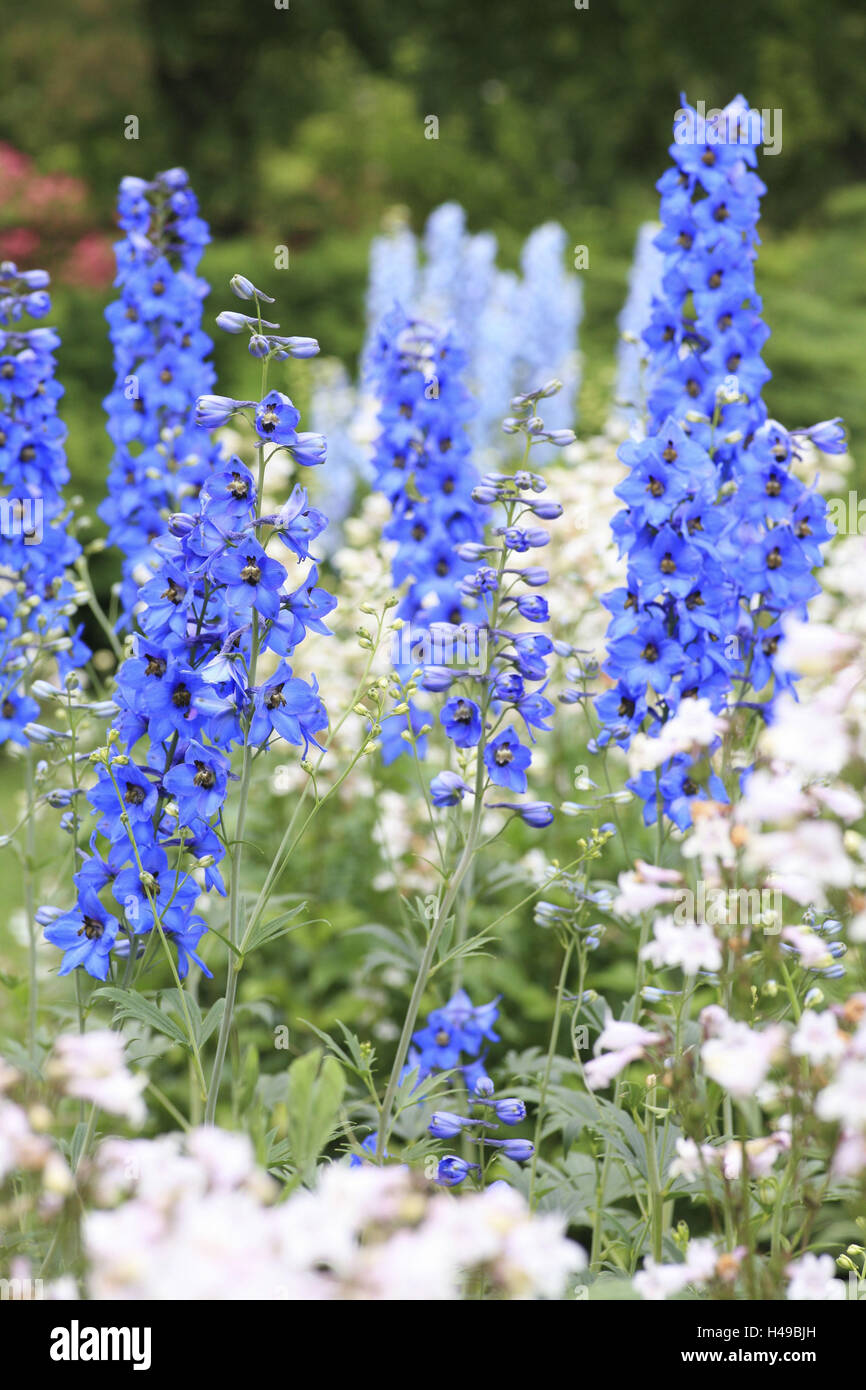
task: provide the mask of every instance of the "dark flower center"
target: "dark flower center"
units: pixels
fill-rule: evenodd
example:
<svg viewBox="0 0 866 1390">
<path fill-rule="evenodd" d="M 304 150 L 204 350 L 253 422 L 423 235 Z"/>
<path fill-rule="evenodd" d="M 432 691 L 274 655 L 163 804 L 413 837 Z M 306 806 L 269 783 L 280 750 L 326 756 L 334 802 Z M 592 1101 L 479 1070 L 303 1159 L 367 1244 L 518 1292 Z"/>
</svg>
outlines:
<svg viewBox="0 0 866 1390">
<path fill-rule="evenodd" d="M 658 659 L 659 654 L 658 649 L 655 643 L 649 642 L 644 648 L 641 654 L 642 659 L 650 663 L 655 663 Z"/>
<path fill-rule="evenodd" d="M 201 788 L 208 789 L 212 788 L 216 782 L 216 777 L 212 769 L 202 762 L 196 759 L 195 766 L 197 770 L 193 780 L 194 785 Z"/>
<path fill-rule="evenodd" d="M 249 585 L 254 586 L 258 584 L 261 578 L 261 570 L 259 566 L 252 557 L 247 556 L 247 562 L 240 572 L 240 576 L 243 581 Z"/>
<path fill-rule="evenodd" d="M 145 799 L 145 791 L 141 786 L 133 784 L 128 784 L 126 790 L 124 798 L 127 805 L 139 806 L 143 804 Z"/>
</svg>

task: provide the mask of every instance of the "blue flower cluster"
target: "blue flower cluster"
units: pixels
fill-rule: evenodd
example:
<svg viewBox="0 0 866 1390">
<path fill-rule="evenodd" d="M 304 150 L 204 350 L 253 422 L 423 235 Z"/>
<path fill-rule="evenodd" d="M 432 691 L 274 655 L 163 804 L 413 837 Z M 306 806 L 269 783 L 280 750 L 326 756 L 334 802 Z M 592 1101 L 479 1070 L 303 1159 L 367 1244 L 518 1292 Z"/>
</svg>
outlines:
<svg viewBox="0 0 866 1390">
<path fill-rule="evenodd" d="M 435 1138 L 455 1138 L 464 1134 L 480 1145 L 495 1150 L 516 1162 L 525 1162 L 532 1158 L 535 1146 L 528 1140 L 520 1138 L 490 1138 L 481 1131 L 499 1128 L 499 1123 L 512 1127 L 526 1120 L 526 1105 L 521 1099 L 513 1097 L 496 1098 L 494 1084 L 489 1078 L 481 1077 L 476 1081 L 470 1101 L 470 1105 L 481 1110 L 482 1114 L 465 1116 L 449 1111 L 436 1111 L 428 1124 L 428 1132 Z M 481 1166 L 456 1155 L 447 1155 L 440 1160 L 437 1171 L 437 1182 L 450 1187 L 460 1185 L 472 1171 L 480 1171 Z"/>
<path fill-rule="evenodd" d="M 430 691 L 451 692 L 440 713 L 440 723 L 454 747 L 471 756 L 463 758 L 466 768 L 475 759 L 474 786 L 453 771 L 440 772 L 431 783 L 432 800 L 436 806 L 455 806 L 468 793 L 480 798 L 492 786 L 517 795 L 525 792 L 532 751 L 517 734 L 521 724 L 531 744 L 537 731 L 548 732 L 555 705 L 544 695 L 554 642 L 541 628 L 549 621 L 548 603 L 540 591 L 549 581 L 548 571 L 540 565 L 511 563 L 518 555 L 529 555 L 548 544 L 550 533 L 536 522 L 555 519 L 563 513 L 560 504 L 540 497 L 547 487 L 541 476 L 522 467 L 513 474 L 489 473 L 483 476 L 471 495 L 483 507 L 499 507 L 502 521 L 483 542 L 468 541 L 458 544 L 457 556 L 478 566 L 464 577 L 460 587 L 465 601 L 476 606 L 474 650 L 480 659 L 470 665 L 428 665 L 423 668 L 420 685 Z M 534 444 L 566 445 L 575 439 L 571 430 L 548 430 L 536 411 L 541 400 L 557 393 L 558 381 L 513 399 L 514 415 L 504 421 L 505 432 L 526 437 L 525 460 Z M 542 828 L 553 820 L 553 808 L 546 802 L 488 802 L 516 813 L 528 824 Z"/>
<path fill-rule="evenodd" d="M 49 276 L 42 270 L 21 271 L 11 262 L 0 263 L 0 564 L 5 580 L 0 605 L 0 743 L 12 741 L 26 747 L 32 736 L 27 726 L 39 717 L 39 706 L 30 694 L 40 653 L 49 659 L 63 675 L 86 661 L 89 654 L 78 630 L 70 632 L 70 622 L 77 608 L 76 587 L 68 571 L 81 551 L 70 531 L 61 490 L 69 478 L 64 446 L 66 430 L 56 411 L 63 389 L 55 378 L 55 352 L 61 340 L 51 327 L 22 327 L 22 318 L 43 319 L 50 311 Z"/>
<path fill-rule="evenodd" d="M 485 1042 L 500 1041 L 493 1028 L 499 1013 L 498 1000 L 476 1007 L 464 989 L 459 989 L 446 1005 L 429 1013 L 425 1027 L 414 1033 L 403 1077 L 418 1069 L 419 1080 L 438 1070 L 462 1069 L 467 1088 L 471 1093 L 479 1081 L 489 1082 L 484 1066 L 486 1052 L 482 1052 Z"/>
<path fill-rule="evenodd" d="M 171 169 L 148 181 L 130 176 L 121 180 L 116 217 L 125 237 L 116 245 L 118 298 L 106 310 L 114 356 L 115 385 L 104 403 L 108 416 L 107 429 L 114 445 L 107 495 L 98 512 L 108 526 L 108 540 L 122 552 L 121 624 L 130 625 L 140 586 L 161 562 L 155 543 L 165 532 L 169 514 L 196 511 L 199 490 L 218 462 L 219 450 L 194 421 L 193 409 L 196 399 L 213 385 L 214 371 L 207 359 L 213 344 L 201 328 L 202 303 L 210 287 L 195 272 L 210 236 L 184 169 Z"/>
<path fill-rule="evenodd" d="M 465 426 L 473 405 L 461 378 L 466 358 L 451 336 L 410 318 L 398 307 L 383 319 L 369 362 L 370 382 L 381 404 L 378 419 L 381 428 L 374 447 L 375 484 L 391 504 L 392 518 L 383 530 L 386 538 L 397 543 L 392 568 L 395 586 L 407 586 L 396 615 L 404 622 L 401 653 L 394 665 L 399 673 L 413 669 L 415 649 L 429 660 L 430 635 L 463 622 L 465 597 L 461 584 L 472 571 L 472 563 L 460 556 L 459 545 L 483 543 L 485 512 L 472 497 L 477 479 Z M 407 717 L 391 716 L 383 723 L 382 748 L 388 762 L 406 748 L 400 736 L 407 727 Z M 416 729 L 421 721 L 413 706 L 409 715 Z"/>
<path fill-rule="evenodd" d="M 465 210 L 451 201 L 432 210 L 423 237 L 423 261 L 414 235 L 403 222 L 396 221 L 372 243 L 367 301 L 369 332 L 363 360 L 369 362 L 381 320 L 398 302 L 414 317 L 451 327 L 456 344 L 466 355 L 466 379 L 477 407 L 467 425 L 474 450 L 496 452 L 498 427 L 512 394 L 534 388 L 554 375 L 565 383 L 561 398 L 553 407 L 563 418 L 551 417 L 551 424 L 564 424 L 573 420 L 579 379 L 578 330 L 582 312 L 581 278 L 567 263 L 568 236 L 562 227 L 550 222 L 533 230 L 521 251 L 521 276 L 497 267 L 497 240 L 490 232 L 468 233 Z"/>
<path fill-rule="evenodd" d="M 805 602 L 819 590 L 812 569 L 822 563 L 821 544 L 829 538 L 824 499 L 792 472 L 801 436 L 830 452 L 844 448 L 844 435 L 836 420 L 809 431 L 788 431 L 769 418 L 760 393 L 770 374 L 760 354 L 768 335 L 754 281 L 759 201 L 765 190 L 754 169 L 760 133 L 740 96 L 712 123 L 687 127 L 686 138 L 670 147 L 674 165 L 660 180 L 662 230 L 655 243 L 664 253 L 663 295 L 656 297 L 644 338 L 650 352 L 648 436 L 622 445 L 619 456 L 630 472 L 614 491 L 626 505 L 612 523 L 620 549 L 628 558 L 626 585 L 603 600 L 611 614 L 606 671 L 615 684 L 598 699 L 602 746 L 613 740 L 625 747 L 640 727 L 657 734 L 684 698 L 702 696 L 717 711 L 751 691 L 772 693 L 791 681 L 774 664 L 785 612 L 805 613 Z M 655 822 L 659 803 L 681 829 L 689 825 L 694 797 L 725 798 L 725 789 L 706 764 L 699 768 L 683 753 L 664 765 L 659 780 L 647 771 L 628 785 L 643 799 L 645 821 Z"/>
<path fill-rule="evenodd" d="M 219 866 L 228 848 L 222 817 L 234 749 L 264 751 L 279 739 L 307 748 L 328 721 L 317 687 L 293 676 L 288 660 L 309 629 L 327 634 L 324 620 L 336 601 L 320 587 L 310 547 L 327 523 L 324 515 L 309 505 L 305 488 L 298 483 L 279 512 L 262 511 L 262 488 L 267 462 L 282 449 L 300 466 L 324 460 L 325 439 L 296 432 L 300 415 L 287 395 L 273 390 L 257 403 L 210 396 L 199 402 L 199 417 L 208 420 L 242 414 L 253 425 L 259 457 L 258 478 L 236 456 L 219 463 L 201 488 L 195 511 L 176 513 L 156 547 L 160 567 L 139 593 L 142 605 L 133 654 L 117 672 L 118 714 L 88 799 L 98 819 L 90 853 L 76 876 L 77 906 L 49 923 L 45 937 L 64 950 L 61 975 L 81 965 L 94 977 L 106 979 L 112 954 L 131 959 L 168 937 L 177 950 L 179 975 L 184 976 L 207 924 L 194 910 L 201 887 L 225 892 Z M 303 583 L 292 589 L 287 564 L 306 564 Z M 283 340 L 272 340 L 267 353 L 282 360 L 287 354 Z M 263 298 L 246 280 L 232 285 L 239 294 Z"/>
</svg>

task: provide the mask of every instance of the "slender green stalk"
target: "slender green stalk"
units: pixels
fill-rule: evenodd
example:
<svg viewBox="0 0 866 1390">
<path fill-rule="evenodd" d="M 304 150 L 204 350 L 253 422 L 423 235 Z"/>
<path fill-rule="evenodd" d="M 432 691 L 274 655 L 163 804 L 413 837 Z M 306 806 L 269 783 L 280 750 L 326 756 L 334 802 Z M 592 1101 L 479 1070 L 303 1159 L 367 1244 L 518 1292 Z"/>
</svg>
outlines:
<svg viewBox="0 0 866 1390">
<path fill-rule="evenodd" d="M 475 802 L 472 818 L 462 854 L 430 930 L 426 946 L 420 963 L 380 1114 L 377 1144 L 377 1159 L 380 1163 L 384 1156 L 393 1105 L 402 1070 L 405 1064 L 412 1035 L 415 1029 L 422 999 L 441 936 L 452 910 L 461 885 L 468 871 L 477 847 L 482 807 L 484 763 L 479 755 Z"/>
<path fill-rule="evenodd" d="M 26 774 L 26 800 L 27 804 L 25 834 L 25 851 L 23 859 L 24 898 L 28 932 L 29 991 L 28 1002 L 28 1055 L 31 1062 L 36 1061 L 36 1036 L 38 1016 L 38 982 L 37 959 L 38 932 L 35 915 L 34 866 L 36 848 L 35 839 L 35 790 L 33 749 L 28 740 L 25 758 Z"/>
<path fill-rule="evenodd" d="M 453 910 L 461 888 L 471 868 L 478 845 L 486 778 L 484 756 L 487 743 L 487 717 L 490 705 L 490 687 L 487 683 L 481 703 L 481 719 L 482 735 L 476 750 L 476 771 L 473 809 L 462 854 L 444 896 L 438 904 L 435 919 L 431 927 L 414 985 L 379 1117 L 376 1157 L 379 1164 L 383 1161 L 394 1101 L 425 991 L 440 939 Z M 498 560 L 496 581 L 489 616 L 488 630 L 495 634 L 498 624 L 507 549 L 502 547 Z M 507 525 L 511 524 L 515 507 L 513 503 L 508 506 Z M 524 467 L 528 458 L 530 443 L 528 440 L 524 457 Z"/>
<path fill-rule="evenodd" d="M 538 1100 L 534 1138 L 534 1150 L 531 1163 L 528 1200 L 530 1208 L 534 1208 L 537 1165 L 540 1143 L 541 1143 L 547 1096 L 550 1084 L 554 1057 L 557 1049 L 560 1030 L 564 995 L 569 969 L 575 945 L 575 937 L 571 935 L 565 947 L 556 992 L 554 1013 L 546 1059 Z"/>
</svg>

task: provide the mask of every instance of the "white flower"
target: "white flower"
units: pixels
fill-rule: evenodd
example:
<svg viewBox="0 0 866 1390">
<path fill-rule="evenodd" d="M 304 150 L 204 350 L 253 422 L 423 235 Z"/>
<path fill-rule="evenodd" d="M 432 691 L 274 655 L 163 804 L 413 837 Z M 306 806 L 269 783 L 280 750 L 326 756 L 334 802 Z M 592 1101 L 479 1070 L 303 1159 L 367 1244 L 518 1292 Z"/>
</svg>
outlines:
<svg viewBox="0 0 866 1390">
<path fill-rule="evenodd" d="M 805 1057 L 815 1066 L 838 1059 L 845 1051 L 846 1039 L 839 1029 L 834 1014 L 829 1010 L 819 1012 L 806 1008 L 791 1039 L 790 1047 L 793 1055 Z"/>
<path fill-rule="evenodd" d="M 736 811 L 737 821 L 757 825 L 768 821 L 780 826 L 792 825 L 809 810 L 809 802 L 802 789 L 801 779 L 789 770 L 776 765 L 769 768 L 760 768 L 751 773 L 747 782 L 744 796 Z"/>
<path fill-rule="evenodd" d="M 594 1052 L 605 1054 L 594 1056 L 585 1066 L 584 1075 L 587 1086 L 592 1090 L 607 1086 L 625 1067 L 642 1056 L 646 1048 L 662 1041 L 663 1035 L 646 1029 L 635 1023 L 625 1020 L 614 1020 L 608 1011 L 605 1025 L 596 1042 Z"/>
<path fill-rule="evenodd" d="M 800 926 L 789 926 L 782 929 L 781 936 L 797 951 L 803 968 L 810 969 L 831 966 L 833 959 L 828 950 L 827 943 L 815 932 Z"/>
<path fill-rule="evenodd" d="M 763 751 L 782 760 L 807 779 L 839 773 L 850 757 L 852 749 L 844 718 L 822 698 L 799 702 L 788 692 L 780 696 L 775 704 L 773 721 L 764 732 L 761 746 Z M 820 737 L 816 737 L 816 728 L 820 730 Z"/>
<path fill-rule="evenodd" d="M 720 1152 L 709 1145 L 698 1146 L 696 1141 L 680 1136 L 676 1141 L 676 1150 L 677 1156 L 671 1163 L 668 1170 L 670 1178 L 681 1177 L 688 1181 L 705 1175 L 705 1169 L 718 1162 Z"/>
<path fill-rule="evenodd" d="M 713 712 L 708 700 L 697 698 L 682 701 L 675 715 L 663 725 L 657 738 L 639 734 L 632 740 L 628 755 L 629 772 L 633 777 L 644 771 L 653 770 L 680 753 L 703 750 L 710 747 L 727 729 L 726 721 Z"/>
<path fill-rule="evenodd" d="M 53 1056 L 48 1063 L 46 1074 L 61 1085 L 67 1095 L 93 1102 L 106 1111 L 126 1117 L 134 1124 L 142 1124 L 146 1113 L 141 1094 L 148 1081 L 144 1075 L 134 1075 L 126 1068 L 123 1038 L 117 1033 L 106 1030 L 96 1030 L 80 1034 L 67 1034 L 58 1038 Z"/>
<path fill-rule="evenodd" d="M 589 1090 L 595 1090 L 606 1087 L 628 1065 L 643 1055 L 643 1049 L 639 1047 L 630 1047 L 606 1053 L 592 1058 L 584 1067 L 584 1077 Z"/>
<path fill-rule="evenodd" d="M 804 905 L 812 902 L 823 904 L 826 887 L 847 888 L 853 883 L 853 866 L 845 849 L 840 828 L 832 822 L 823 820 L 810 820 L 787 829 L 749 836 L 746 855 L 749 866 L 770 870 L 766 884 L 785 893 Z"/>
<path fill-rule="evenodd" d="M 780 645 L 777 655 L 777 663 L 780 669 L 804 676 L 816 676 L 830 674 L 841 669 L 855 657 L 860 645 L 857 639 L 824 623 L 806 622 L 789 615 L 783 621 L 784 640 Z"/>
<path fill-rule="evenodd" d="M 633 1287 L 645 1300 L 660 1301 L 682 1291 L 688 1284 L 702 1284 L 714 1276 L 717 1256 L 711 1241 L 703 1239 L 690 1240 L 684 1263 L 667 1265 L 658 1263 L 651 1257 L 646 1257 L 643 1270 L 633 1276 Z"/>
<path fill-rule="evenodd" d="M 786 1296 L 790 1301 L 837 1301 L 845 1299 L 845 1287 L 842 1281 L 835 1277 L 835 1265 L 832 1255 L 807 1253 L 787 1266 L 786 1272 L 790 1280 Z"/>
<path fill-rule="evenodd" d="M 680 926 L 669 917 L 657 917 L 654 923 L 654 940 L 648 943 L 641 952 L 642 958 L 650 960 L 656 967 L 680 967 L 687 976 L 695 976 L 700 970 L 713 971 L 721 969 L 723 961 L 720 945 L 711 927 L 705 924 L 686 923 Z"/>
<path fill-rule="evenodd" d="M 772 1169 L 779 1155 L 790 1149 L 791 1141 L 790 1134 L 782 1129 L 770 1135 L 749 1140 L 745 1144 L 746 1156 L 749 1174 L 757 1177 L 766 1176 Z M 722 1167 L 724 1175 L 729 1181 L 737 1180 L 742 1173 L 743 1145 L 740 1141 L 732 1140 L 724 1145 L 722 1152 Z"/>
<path fill-rule="evenodd" d="M 746 1023 L 729 1020 L 721 1035 L 707 1040 L 702 1047 L 702 1057 L 706 1074 L 734 1096 L 743 1097 L 753 1095 L 764 1080 L 775 1057 L 784 1043 L 787 1031 L 780 1025 L 771 1025 L 762 1031 L 753 1030 Z"/>
<path fill-rule="evenodd" d="M 628 871 L 620 874 L 618 880 L 618 892 L 612 904 L 613 911 L 621 917 L 631 917 L 666 903 L 676 902 L 681 895 L 680 890 L 658 883 L 648 882 L 637 872 Z"/>
<path fill-rule="evenodd" d="M 815 1110 L 820 1119 L 844 1121 L 849 1128 L 866 1126 L 866 1062 L 858 1060 L 846 1060 L 841 1063 L 834 1081 L 817 1095 Z"/>
<path fill-rule="evenodd" d="M 832 1170 L 837 1176 L 848 1177 L 857 1177 L 866 1170 L 866 1134 L 845 1130 L 841 1135 L 833 1159 Z"/>
<path fill-rule="evenodd" d="M 596 1042 L 594 1050 L 596 1053 L 606 1049 L 616 1050 L 627 1047 L 647 1047 L 661 1041 L 661 1034 L 644 1028 L 636 1023 L 625 1020 L 615 1020 L 608 1016 L 605 1025 Z"/>
</svg>

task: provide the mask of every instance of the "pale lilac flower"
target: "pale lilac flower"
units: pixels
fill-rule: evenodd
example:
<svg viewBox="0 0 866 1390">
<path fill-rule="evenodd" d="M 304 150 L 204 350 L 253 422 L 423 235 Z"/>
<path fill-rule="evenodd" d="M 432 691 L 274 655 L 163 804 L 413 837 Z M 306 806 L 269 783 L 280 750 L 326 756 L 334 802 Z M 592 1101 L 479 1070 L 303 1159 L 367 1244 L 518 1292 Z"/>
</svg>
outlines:
<svg viewBox="0 0 866 1390">
<path fill-rule="evenodd" d="M 147 1084 L 146 1076 L 132 1074 L 126 1067 L 123 1038 L 117 1033 L 106 1030 L 96 1030 L 80 1034 L 67 1034 L 58 1038 L 53 1055 L 46 1069 L 46 1076 L 58 1083 L 67 1095 L 97 1104 L 102 1109 L 124 1117 L 134 1124 L 143 1123 L 146 1113 L 141 1093 Z"/>
<path fill-rule="evenodd" d="M 786 1272 L 790 1280 L 786 1295 L 787 1299 L 793 1301 L 839 1301 L 845 1299 L 845 1287 L 842 1281 L 835 1277 L 835 1265 L 832 1255 L 807 1253 L 787 1266 Z"/>
<path fill-rule="evenodd" d="M 657 967 L 679 967 L 688 976 L 695 976 L 700 971 L 716 971 L 721 969 L 723 962 L 721 948 L 711 926 L 704 924 L 686 923 L 678 926 L 670 917 L 657 917 L 653 925 L 654 939 L 646 944 L 641 952 L 642 958 L 650 961 Z"/>
<path fill-rule="evenodd" d="M 837 1060 L 845 1051 L 846 1039 L 840 1031 L 834 1014 L 829 1010 L 818 1012 L 811 1008 L 804 1011 L 790 1042 L 791 1052 L 796 1056 L 806 1057 L 814 1066 Z"/>
<path fill-rule="evenodd" d="M 747 1023 L 729 1020 L 720 1035 L 709 1039 L 702 1045 L 702 1059 L 707 1075 L 736 1097 L 752 1096 L 765 1079 L 773 1062 L 784 1045 L 787 1033 L 783 1026 L 773 1023 L 762 1031 L 751 1029 Z"/>
</svg>

